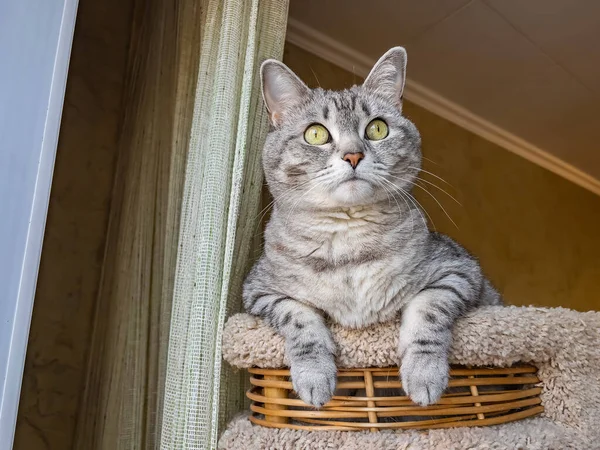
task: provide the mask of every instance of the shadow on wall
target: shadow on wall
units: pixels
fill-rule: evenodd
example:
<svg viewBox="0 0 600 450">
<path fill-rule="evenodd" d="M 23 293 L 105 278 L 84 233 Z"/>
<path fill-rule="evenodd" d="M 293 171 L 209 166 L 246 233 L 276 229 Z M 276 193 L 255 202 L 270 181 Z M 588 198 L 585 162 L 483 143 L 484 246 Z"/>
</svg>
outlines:
<svg viewBox="0 0 600 450">
<path fill-rule="evenodd" d="M 424 169 L 444 179 L 446 183 L 424 172 L 420 176 L 440 188 L 424 183 L 424 188 L 416 188 L 414 193 L 431 217 L 430 226 L 453 237 L 480 259 L 484 270 L 503 294 L 507 302 L 518 305 L 561 306 L 583 311 L 600 308 L 600 265 L 597 258 L 600 253 L 600 234 L 597 230 L 600 219 L 600 198 L 574 184 L 407 101 L 404 105 L 404 113 L 418 126 L 423 138 Z M 284 62 L 312 87 L 319 85 L 326 89 L 342 89 L 362 82 L 361 78 L 288 43 L 285 50 Z M 452 200 L 442 189 L 457 199 L 461 205 Z"/>
</svg>

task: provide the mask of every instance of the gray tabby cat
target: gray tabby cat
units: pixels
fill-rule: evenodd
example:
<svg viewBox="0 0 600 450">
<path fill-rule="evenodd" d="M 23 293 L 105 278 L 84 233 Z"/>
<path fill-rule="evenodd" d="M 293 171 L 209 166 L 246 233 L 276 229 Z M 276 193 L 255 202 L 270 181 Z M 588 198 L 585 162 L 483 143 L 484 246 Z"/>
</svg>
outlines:
<svg viewBox="0 0 600 450">
<path fill-rule="evenodd" d="M 284 337 L 294 389 L 304 402 L 320 407 L 330 400 L 336 387 L 335 345 L 324 316 L 346 327 L 361 327 L 390 320 L 400 313 L 402 318 L 398 352 L 403 388 L 414 402 L 423 406 L 436 402 L 448 385 L 448 355 L 454 321 L 467 311 L 480 305 L 501 303 L 500 296 L 483 275 L 477 260 L 458 244 L 445 235 L 429 231 L 411 197 L 407 196 L 416 180 L 421 164 L 420 137 L 415 125 L 402 115 L 402 97 L 405 80 L 406 51 L 397 47 L 388 51 L 376 64 L 362 86 L 338 92 L 308 88 L 286 65 L 274 60 L 265 61 L 261 68 L 263 95 L 272 125 L 263 150 L 263 164 L 267 182 L 274 199 L 272 215 L 266 229 L 264 253 L 246 279 L 243 296 L 246 310 L 264 319 Z"/>
</svg>

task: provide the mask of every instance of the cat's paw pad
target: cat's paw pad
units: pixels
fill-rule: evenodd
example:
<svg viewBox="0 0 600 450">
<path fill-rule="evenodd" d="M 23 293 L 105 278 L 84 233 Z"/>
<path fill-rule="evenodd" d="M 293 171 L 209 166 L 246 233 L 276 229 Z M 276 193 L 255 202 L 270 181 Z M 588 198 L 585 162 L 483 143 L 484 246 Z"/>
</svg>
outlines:
<svg viewBox="0 0 600 450">
<path fill-rule="evenodd" d="M 403 389 L 414 403 L 425 406 L 435 403 L 439 400 L 448 385 L 449 366 L 446 355 L 440 354 L 412 354 L 410 353 L 403 358 L 401 366 L 401 378 Z"/>
<path fill-rule="evenodd" d="M 337 370 L 333 361 L 322 361 L 318 363 L 312 361 L 308 363 L 291 364 L 291 376 L 294 389 L 300 398 L 306 403 L 319 408 L 326 404 L 330 400 L 334 393 L 336 385 L 337 375 Z"/>
</svg>

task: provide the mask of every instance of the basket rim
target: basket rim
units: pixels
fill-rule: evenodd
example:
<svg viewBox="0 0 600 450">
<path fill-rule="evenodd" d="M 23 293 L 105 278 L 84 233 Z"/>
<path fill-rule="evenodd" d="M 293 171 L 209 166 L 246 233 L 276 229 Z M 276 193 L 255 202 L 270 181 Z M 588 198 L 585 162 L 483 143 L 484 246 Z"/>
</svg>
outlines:
<svg viewBox="0 0 600 450">
<path fill-rule="evenodd" d="M 482 403 L 520 399 L 540 395 L 542 391 L 542 387 L 535 387 L 524 390 L 507 391 L 500 393 L 488 393 L 475 397 L 471 395 L 466 396 L 459 394 L 452 397 L 442 397 L 434 406 L 472 404 L 476 401 Z M 413 406 L 417 408 L 423 408 L 414 404 L 410 399 L 399 396 L 363 397 L 343 396 L 344 399 L 353 399 L 346 402 L 341 401 L 339 396 L 333 396 L 331 401 L 322 407 L 325 408 L 333 408 L 344 407 L 336 403 L 356 403 L 361 402 L 366 403 L 370 401 L 379 403 L 396 401 L 404 403 L 408 406 Z M 269 403 L 286 406 L 307 406 L 302 400 L 289 398 L 268 398 L 257 393 L 260 387 L 255 386 L 246 391 L 246 395 L 250 400 L 262 403 L 268 399 Z"/>
<path fill-rule="evenodd" d="M 251 422 L 270 427 L 310 430 L 367 430 L 376 431 L 382 429 L 426 429 L 496 425 L 536 415 L 544 411 L 541 396 L 542 390 L 535 366 L 521 363 L 510 367 L 491 367 L 451 366 L 448 388 L 463 388 L 445 392 L 440 400 L 433 405 L 423 406 L 415 404 L 402 390 L 399 367 L 339 368 L 337 374 L 337 389 L 364 389 L 363 395 L 335 395 L 322 408 L 316 409 L 300 399 L 294 391 L 289 368 L 249 368 L 251 388 L 245 394 L 251 402 Z M 377 389 L 398 389 L 398 395 L 376 395 L 385 393 Z"/>
<path fill-rule="evenodd" d="M 509 375 L 514 374 L 537 373 L 538 369 L 536 366 L 525 364 L 521 364 L 511 367 L 467 366 L 455 365 L 451 365 L 450 372 L 450 376 L 462 376 L 477 375 L 481 376 L 494 375 Z M 343 367 L 338 368 L 338 376 L 363 376 L 364 372 L 391 372 L 397 375 L 399 371 L 398 365 L 388 367 L 343 368 Z M 253 374 L 264 375 L 289 376 L 290 372 L 289 368 L 269 368 L 251 367 L 247 369 L 249 373 Z"/>
</svg>

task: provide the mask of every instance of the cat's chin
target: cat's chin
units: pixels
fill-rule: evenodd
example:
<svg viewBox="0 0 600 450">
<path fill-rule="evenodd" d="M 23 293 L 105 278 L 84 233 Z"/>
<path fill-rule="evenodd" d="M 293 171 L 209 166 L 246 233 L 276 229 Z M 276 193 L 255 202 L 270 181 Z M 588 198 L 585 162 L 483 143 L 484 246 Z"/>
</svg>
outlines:
<svg viewBox="0 0 600 450">
<path fill-rule="evenodd" d="M 373 185 L 369 182 L 365 180 L 354 178 L 340 184 L 330 195 L 330 200 L 334 206 L 356 206 L 370 204 L 374 202 L 375 191 Z"/>
</svg>

